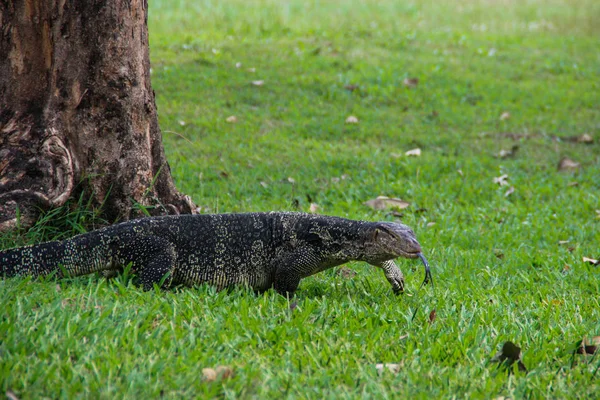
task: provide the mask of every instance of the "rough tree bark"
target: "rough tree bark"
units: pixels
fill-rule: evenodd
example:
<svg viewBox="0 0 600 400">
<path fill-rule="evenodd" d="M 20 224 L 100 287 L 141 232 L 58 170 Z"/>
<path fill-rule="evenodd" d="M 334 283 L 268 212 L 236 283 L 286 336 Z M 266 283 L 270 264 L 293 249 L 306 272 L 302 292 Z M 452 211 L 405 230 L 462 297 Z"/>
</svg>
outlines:
<svg viewBox="0 0 600 400">
<path fill-rule="evenodd" d="M 77 1 L 55 0 L 0 0 L 0 231 L 10 229 L 16 225 L 17 208 L 22 216 L 22 224 L 31 224 L 37 217 L 39 210 L 60 206 L 83 191 L 93 198 L 93 205 L 103 207 L 103 215 L 110 220 L 132 218 L 132 201 L 154 207 L 155 214 L 190 213 L 195 209 L 190 198 L 178 192 L 173 183 L 165 157 L 157 118 L 154 95 L 150 83 L 146 0 L 95 0 Z"/>
</svg>

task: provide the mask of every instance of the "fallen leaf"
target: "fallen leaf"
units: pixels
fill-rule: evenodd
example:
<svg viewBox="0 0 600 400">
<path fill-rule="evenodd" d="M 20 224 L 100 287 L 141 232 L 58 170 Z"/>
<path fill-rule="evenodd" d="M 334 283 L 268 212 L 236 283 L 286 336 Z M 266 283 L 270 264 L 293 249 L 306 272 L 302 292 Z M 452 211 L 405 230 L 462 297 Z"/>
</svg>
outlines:
<svg viewBox="0 0 600 400">
<path fill-rule="evenodd" d="M 583 257 L 583 262 L 586 263 L 586 262 L 593 265 L 599 265 L 600 263 L 600 261 L 598 260 L 586 257 Z"/>
<path fill-rule="evenodd" d="M 264 84 L 264 80 L 254 80 L 256 81 L 252 81 L 252 85 L 257 86 L 263 86 Z"/>
<path fill-rule="evenodd" d="M 558 171 L 574 171 L 579 169 L 580 167 L 580 163 L 576 162 L 571 159 L 567 157 L 563 157 L 559 162 L 558 167 L 557 166 Z"/>
<path fill-rule="evenodd" d="M 508 179 L 508 175 L 507 174 L 503 174 L 502 176 L 496 177 L 493 178 L 493 182 L 501 186 L 507 185 L 508 184 L 507 179 Z"/>
<path fill-rule="evenodd" d="M 7 390 L 5 393 L 7 399 L 10 400 L 19 400 L 18 396 L 12 391 L 11 390 Z"/>
<path fill-rule="evenodd" d="M 221 379 L 227 379 L 233 376 L 234 372 L 232 368 L 228 366 L 224 366 L 220 365 L 221 366 L 217 366 L 216 371 L 219 376 L 221 376 Z"/>
<path fill-rule="evenodd" d="M 204 380 L 210 382 L 214 381 L 218 379 L 223 380 L 227 379 L 233 376 L 233 369 L 228 366 L 224 366 L 220 365 L 215 368 L 202 368 L 202 372 Z"/>
<path fill-rule="evenodd" d="M 430 312 L 429 317 L 429 323 L 433 323 L 435 321 L 436 317 L 436 310 L 434 309 Z"/>
<path fill-rule="evenodd" d="M 375 210 L 381 210 L 394 208 L 399 209 L 403 209 L 408 207 L 411 203 L 395 198 L 391 198 L 384 196 L 379 196 L 375 199 L 369 200 L 364 203 L 363 204 Z"/>
<path fill-rule="evenodd" d="M 358 85 L 351 84 L 347 84 L 349 85 L 345 85 L 344 88 L 349 91 L 352 92 L 360 88 L 359 87 Z"/>
<path fill-rule="evenodd" d="M 515 189 L 512 185 L 506 192 L 504 195 L 506 197 L 510 196 L 511 194 L 515 192 Z"/>
<path fill-rule="evenodd" d="M 203 368 L 202 370 L 202 374 L 205 381 L 211 382 L 216 380 L 217 376 L 216 370 L 212 368 Z"/>
<path fill-rule="evenodd" d="M 492 362 L 498 362 L 507 366 L 508 367 L 512 366 L 516 361 L 518 366 L 519 371 L 527 372 L 527 369 L 524 364 L 522 360 L 521 348 L 516 345 L 510 341 L 506 341 L 503 345 L 501 350 L 492 358 Z"/>
<path fill-rule="evenodd" d="M 500 120 L 506 120 L 510 119 L 511 115 L 509 112 L 506 111 L 502 113 L 500 117 Z"/>
<path fill-rule="evenodd" d="M 252 73 L 256 72 L 256 68 L 252 67 L 253 68 L 248 68 L 247 71 Z"/>
<path fill-rule="evenodd" d="M 237 118 L 237 117 L 233 115 L 231 116 L 230 116 L 226 118 L 226 122 L 231 123 L 236 123 L 238 119 Z"/>
<path fill-rule="evenodd" d="M 347 267 L 340 267 L 336 272 L 337 275 L 342 277 L 346 279 L 350 279 L 356 276 L 356 272 L 353 270 Z"/>
<path fill-rule="evenodd" d="M 403 84 L 407 87 L 416 87 L 418 84 L 419 83 L 419 79 L 417 78 L 407 78 L 403 80 Z"/>
<path fill-rule="evenodd" d="M 582 135 L 577 137 L 577 142 L 580 143 L 588 144 L 592 144 L 594 141 L 592 136 L 586 133 L 587 134 L 582 134 Z"/>
<path fill-rule="evenodd" d="M 263 188 L 267 188 L 268 187 L 268 183 L 264 181 L 261 181 L 260 184 Z"/>
<path fill-rule="evenodd" d="M 420 148 L 417 148 L 410 150 L 405 153 L 406 156 L 420 156 L 421 154 L 421 150 Z"/>
<path fill-rule="evenodd" d="M 317 213 L 320 207 L 315 203 L 311 203 L 309 209 L 310 213 Z"/>
<path fill-rule="evenodd" d="M 593 137 L 589 134 L 588 133 L 584 133 L 584 134 L 577 136 L 569 136 L 565 137 L 557 136 L 553 136 L 553 139 L 557 141 L 570 142 L 575 143 L 588 144 L 592 144 L 594 141 Z"/>
<path fill-rule="evenodd" d="M 598 348 L 599 346 L 600 348 L 600 336 L 594 336 L 588 344 L 584 338 L 581 342 L 578 347 L 576 351 L 577 354 L 592 355 L 597 352 Z"/>
<path fill-rule="evenodd" d="M 385 370 L 387 370 L 395 374 L 399 372 L 402 366 L 402 364 L 394 363 L 380 363 L 376 364 L 376 369 L 379 374 L 383 374 Z"/>
<path fill-rule="evenodd" d="M 502 159 L 509 158 L 515 156 L 519 148 L 519 146 L 514 144 L 510 150 L 506 150 L 502 149 L 498 154 L 497 157 Z"/>
<path fill-rule="evenodd" d="M 436 225 L 436 223 L 434 222 L 429 222 L 425 225 L 428 227 L 431 227 Z"/>
<path fill-rule="evenodd" d="M 345 123 L 350 124 L 357 124 L 359 121 L 357 117 L 352 115 L 346 118 Z"/>
<path fill-rule="evenodd" d="M 294 178 L 290 177 L 288 177 L 287 180 L 289 183 L 294 184 L 296 183 L 294 182 L 296 182 Z"/>
</svg>

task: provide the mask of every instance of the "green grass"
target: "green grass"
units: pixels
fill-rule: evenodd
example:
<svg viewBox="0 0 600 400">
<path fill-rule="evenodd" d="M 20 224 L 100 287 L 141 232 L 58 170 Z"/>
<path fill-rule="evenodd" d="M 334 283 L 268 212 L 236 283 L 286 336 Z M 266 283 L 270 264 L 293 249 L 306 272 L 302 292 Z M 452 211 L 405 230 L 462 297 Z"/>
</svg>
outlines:
<svg viewBox="0 0 600 400">
<path fill-rule="evenodd" d="M 405 2 L 388 0 L 271 1 L 150 1 L 152 76 L 168 158 L 179 189 L 191 195 L 204 212 L 304 210 L 317 203 L 321 213 L 370 220 L 390 220 L 394 216 L 367 208 L 362 203 L 381 194 L 411 201 L 401 220 L 414 228 L 432 265 L 437 288 L 417 292 L 424 271 L 416 262 L 400 260 L 412 296 L 395 297 L 380 271 L 359 263 L 349 265 L 358 275 L 348 280 L 330 270 L 302 281 L 293 312 L 285 299 L 270 291 L 261 296 L 244 290 L 217 293 L 209 287 L 166 292 L 143 292 L 124 277 L 109 282 L 94 276 L 58 281 L 11 279 L 0 282 L 0 388 L 24 398 L 122 397 L 387 398 L 598 398 L 600 357 L 571 357 L 574 343 L 600 334 L 600 268 L 582 263 L 582 256 L 600 257 L 600 67 L 600 3 L 594 0 Z M 48 217 L 29 234 L 17 233 L 2 239 L 3 248 L 79 232 L 94 215 L 82 214 L 76 207 Z M 508 374 L 489 361 L 507 339 L 521 346 L 528 373 Z M 230 379 L 204 382 L 202 368 L 230 365 L 236 374 Z M 557 172 L 557 163 L 565 156 L 582 163 L 578 172 Z M 376 363 L 399 363 L 399 373 L 377 374 Z M 567 140 L 586 132 L 596 139 L 591 146 Z M 516 156 L 503 159 L 495 155 L 517 144 Z M 72 228 L 57 232 L 51 225 L 57 218 Z M 492 179 L 507 173 L 509 186 L 498 186 Z M 405 151 L 421 147 L 422 157 L 405 157 Z M 418 87 L 405 87 L 404 79 L 418 77 Z M 360 119 L 358 124 L 343 123 L 350 114 Z M 427 315 L 435 308 L 437 317 L 431 324 Z M 233 114 L 238 123 L 225 122 Z"/>
</svg>

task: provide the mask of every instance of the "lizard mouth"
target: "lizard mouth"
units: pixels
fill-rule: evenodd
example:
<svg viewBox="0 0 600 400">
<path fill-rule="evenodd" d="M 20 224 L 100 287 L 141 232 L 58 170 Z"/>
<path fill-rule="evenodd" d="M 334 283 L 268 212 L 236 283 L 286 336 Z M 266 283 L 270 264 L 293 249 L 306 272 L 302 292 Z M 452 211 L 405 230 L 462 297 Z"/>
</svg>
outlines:
<svg viewBox="0 0 600 400">
<path fill-rule="evenodd" d="M 420 250 L 418 251 L 401 251 L 401 254 L 398 255 L 405 258 L 410 258 L 412 259 L 419 258 L 421 255 L 422 254 Z"/>
</svg>

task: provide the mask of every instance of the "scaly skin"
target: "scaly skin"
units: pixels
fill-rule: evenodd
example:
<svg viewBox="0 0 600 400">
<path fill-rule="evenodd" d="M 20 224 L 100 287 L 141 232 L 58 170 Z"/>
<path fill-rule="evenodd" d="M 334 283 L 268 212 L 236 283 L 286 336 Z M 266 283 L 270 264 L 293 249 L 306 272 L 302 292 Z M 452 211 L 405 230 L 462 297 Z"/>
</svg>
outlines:
<svg viewBox="0 0 600 400">
<path fill-rule="evenodd" d="M 294 294 L 301 279 L 352 260 L 363 261 L 382 269 L 394 292 L 403 292 L 404 276 L 392 260 L 399 257 L 416 258 L 420 256 L 421 248 L 412 230 L 404 225 L 396 223 L 358 221 L 335 217 L 296 213 L 271 212 L 265 213 L 187 215 L 155 217 L 128 221 L 84 234 L 65 240 L 0 251 L 0 275 L 7 277 L 22 275 L 40 276 L 49 274 L 77 276 L 101 271 L 110 276 L 130 262 L 145 289 L 151 289 L 155 283 L 167 286 L 174 284 L 193 285 L 209 283 L 220 289 L 237 285 L 246 285 L 256 290 L 266 290 L 273 287 L 283 295 Z"/>
</svg>

